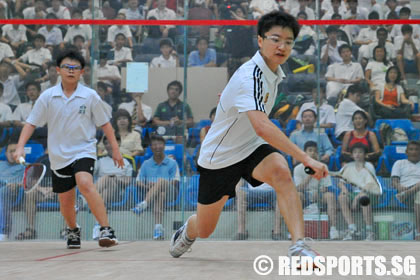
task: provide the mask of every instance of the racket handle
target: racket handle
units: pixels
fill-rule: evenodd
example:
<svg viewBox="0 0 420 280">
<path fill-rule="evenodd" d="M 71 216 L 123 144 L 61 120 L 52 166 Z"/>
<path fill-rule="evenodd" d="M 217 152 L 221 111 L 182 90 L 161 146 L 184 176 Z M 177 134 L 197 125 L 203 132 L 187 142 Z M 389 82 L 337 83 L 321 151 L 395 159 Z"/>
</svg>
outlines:
<svg viewBox="0 0 420 280">
<path fill-rule="evenodd" d="M 305 173 L 309 175 L 311 175 L 315 174 L 315 172 L 311 167 L 307 166 L 304 168 Z"/>
<path fill-rule="evenodd" d="M 19 159 L 19 163 L 22 165 L 24 165 L 26 162 L 24 157 L 20 157 Z"/>
</svg>

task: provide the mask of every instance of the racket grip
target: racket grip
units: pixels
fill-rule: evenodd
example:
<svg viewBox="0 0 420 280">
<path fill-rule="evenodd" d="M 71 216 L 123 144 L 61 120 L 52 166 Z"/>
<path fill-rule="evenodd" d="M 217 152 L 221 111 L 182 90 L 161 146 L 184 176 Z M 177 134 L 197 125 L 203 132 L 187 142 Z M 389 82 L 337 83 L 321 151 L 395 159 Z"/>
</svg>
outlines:
<svg viewBox="0 0 420 280">
<path fill-rule="evenodd" d="M 26 164 L 24 163 L 26 162 L 24 157 L 20 157 L 19 159 L 19 163 L 22 165 Z"/>
<path fill-rule="evenodd" d="M 315 174 L 315 172 L 311 167 L 307 166 L 304 168 L 305 173 L 309 175 L 311 175 Z"/>
</svg>

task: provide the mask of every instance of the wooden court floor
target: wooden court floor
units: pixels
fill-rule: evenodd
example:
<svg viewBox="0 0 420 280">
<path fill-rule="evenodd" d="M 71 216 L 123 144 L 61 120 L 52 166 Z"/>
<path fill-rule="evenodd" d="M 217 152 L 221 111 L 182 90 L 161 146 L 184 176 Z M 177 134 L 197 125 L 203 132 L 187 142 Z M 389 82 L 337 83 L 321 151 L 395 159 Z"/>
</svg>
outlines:
<svg viewBox="0 0 420 280">
<path fill-rule="evenodd" d="M 167 280 L 174 279 L 188 280 L 193 279 L 237 280 L 248 279 L 345 279 L 420 279 L 420 242 L 366 242 L 362 241 L 352 242 L 313 242 L 311 246 L 324 256 L 383 256 L 390 259 L 396 255 L 403 256 L 414 256 L 416 260 L 416 276 L 340 276 L 335 269 L 332 276 L 279 276 L 276 261 L 280 256 L 285 256 L 290 243 L 286 241 L 275 242 L 253 241 L 197 241 L 194 245 L 192 251 L 177 259 L 172 258 L 168 252 L 169 241 L 138 241 L 134 242 L 124 241 L 118 246 L 109 249 L 99 248 L 96 242 L 82 242 L 82 250 L 67 250 L 63 241 L 59 242 L 0 242 L 0 280 L 29 279 L 86 279 L 90 280 L 99 279 L 139 279 L 152 280 L 163 279 Z M 274 260 L 274 268 L 271 274 L 267 276 L 260 276 L 253 270 L 254 259 L 260 255 L 266 255 Z"/>
</svg>

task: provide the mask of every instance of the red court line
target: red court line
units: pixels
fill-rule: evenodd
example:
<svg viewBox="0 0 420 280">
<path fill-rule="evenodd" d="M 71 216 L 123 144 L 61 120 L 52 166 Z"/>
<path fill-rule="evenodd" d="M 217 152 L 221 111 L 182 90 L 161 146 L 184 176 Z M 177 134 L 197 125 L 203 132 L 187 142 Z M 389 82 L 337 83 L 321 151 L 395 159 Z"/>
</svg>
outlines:
<svg viewBox="0 0 420 280">
<path fill-rule="evenodd" d="M 62 19 L 1 19 L 0 24 L 13 24 L 36 25 L 78 25 L 82 24 L 95 25 L 168 25 L 191 26 L 203 26 L 248 25 L 257 25 L 257 20 L 110 20 L 72 19 L 68 20 Z M 420 24 L 420 19 L 403 20 L 399 19 L 397 20 L 309 20 L 299 21 L 300 24 L 305 25 L 380 25 L 405 24 Z"/>
</svg>

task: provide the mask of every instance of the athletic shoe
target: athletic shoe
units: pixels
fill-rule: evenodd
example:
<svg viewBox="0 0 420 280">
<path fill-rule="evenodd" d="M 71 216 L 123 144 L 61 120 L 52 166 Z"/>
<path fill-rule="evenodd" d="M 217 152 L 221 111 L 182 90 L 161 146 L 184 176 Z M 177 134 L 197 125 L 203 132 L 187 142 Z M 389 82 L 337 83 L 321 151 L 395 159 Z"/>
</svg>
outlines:
<svg viewBox="0 0 420 280">
<path fill-rule="evenodd" d="M 179 257 L 189 250 L 192 244 L 194 243 L 195 239 L 191 240 L 186 237 L 186 224 L 188 223 L 186 223 L 174 233 L 171 239 L 170 247 L 169 251 L 171 255 L 175 258 Z"/>
<path fill-rule="evenodd" d="M 355 231 L 353 230 L 348 229 L 346 232 L 345 237 L 344 235 L 343 241 L 353 240 L 353 239 L 355 235 Z"/>
<path fill-rule="evenodd" d="M 68 226 L 66 229 L 66 233 L 67 247 L 69 249 L 80 249 L 81 247 L 81 242 L 80 238 L 81 234 L 81 229 L 78 225 L 76 228 L 72 229 L 71 230 Z"/>
<path fill-rule="evenodd" d="M 373 241 L 375 240 L 375 236 L 374 232 L 370 231 L 367 231 L 366 233 L 366 237 L 365 241 Z"/>
<path fill-rule="evenodd" d="M 309 247 L 305 242 L 307 239 L 305 238 L 304 240 L 300 239 L 294 244 L 289 247 L 288 251 L 288 255 L 289 257 L 293 257 L 298 256 L 298 257 L 307 256 L 312 258 L 313 259 L 317 256 L 319 256 L 319 253 Z M 300 269 L 300 262 L 298 262 L 298 267 L 296 268 Z"/>
<path fill-rule="evenodd" d="M 330 230 L 330 238 L 331 240 L 335 240 L 339 239 L 339 232 L 336 230 L 338 229 L 332 228 Z"/>
<path fill-rule="evenodd" d="M 114 246 L 118 244 L 118 241 L 114 233 L 114 231 L 111 227 L 107 226 L 108 227 L 100 227 L 99 244 L 100 247 L 110 247 Z"/>
<path fill-rule="evenodd" d="M 100 226 L 99 224 L 95 224 L 94 228 L 93 226 L 92 235 L 92 239 L 95 240 L 99 240 L 100 232 Z"/>
<path fill-rule="evenodd" d="M 140 214 L 147 209 L 147 203 L 145 201 L 141 201 L 143 202 L 138 203 L 135 207 L 131 209 L 132 213 L 133 211 L 134 213 L 139 215 Z"/>
<path fill-rule="evenodd" d="M 156 225 L 154 230 L 153 237 L 154 240 L 164 240 L 164 230 L 162 226 L 163 225 Z"/>
</svg>

